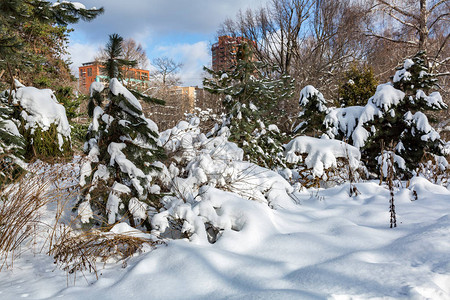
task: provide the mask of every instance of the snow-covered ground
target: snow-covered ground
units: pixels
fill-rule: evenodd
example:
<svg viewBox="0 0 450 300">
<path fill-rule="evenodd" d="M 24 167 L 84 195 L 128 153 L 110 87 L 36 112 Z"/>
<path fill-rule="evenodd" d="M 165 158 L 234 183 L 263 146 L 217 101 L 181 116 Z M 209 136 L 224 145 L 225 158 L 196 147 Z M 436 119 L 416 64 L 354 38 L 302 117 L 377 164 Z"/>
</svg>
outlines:
<svg viewBox="0 0 450 300">
<path fill-rule="evenodd" d="M 408 189 L 399 189 L 395 195 L 398 228 L 389 229 L 389 191 L 373 182 L 355 184 L 361 194 L 352 198 L 348 196 L 348 184 L 324 190 L 310 189 L 296 194 L 299 203 L 274 210 L 263 203 L 240 199 L 237 195 L 227 192 L 217 193 L 218 197 L 229 197 L 229 201 L 239 203 L 242 228 L 238 231 L 226 231 L 215 244 L 190 242 L 186 240 L 169 241 L 155 250 L 132 258 L 125 264 L 108 264 L 99 270 L 99 280 L 92 274 L 78 274 L 74 284 L 74 275 L 68 276 L 54 265 L 51 257 L 26 251 L 16 260 L 12 269 L 3 269 L 0 273 L 0 299 L 40 299 L 44 298 L 79 299 L 330 299 L 450 299 L 450 191 L 420 178 L 415 178 Z M 417 194 L 418 200 L 411 202 L 413 189 Z"/>
</svg>

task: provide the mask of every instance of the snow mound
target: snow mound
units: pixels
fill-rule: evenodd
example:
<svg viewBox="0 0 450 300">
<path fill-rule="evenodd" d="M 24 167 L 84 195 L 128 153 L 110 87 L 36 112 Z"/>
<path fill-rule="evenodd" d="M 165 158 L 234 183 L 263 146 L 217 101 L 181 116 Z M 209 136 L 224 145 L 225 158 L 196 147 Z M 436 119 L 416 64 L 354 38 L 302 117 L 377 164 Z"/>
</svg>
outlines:
<svg viewBox="0 0 450 300">
<path fill-rule="evenodd" d="M 351 168 L 356 169 L 360 163 L 361 154 L 357 148 L 338 140 L 324 139 L 319 139 L 307 136 L 300 136 L 289 142 L 285 147 L 286 162 L 295 164 L 302 161 L 301 154 L 308 154 L 304 162 L 308 168 L 313 169 L 313 175 L 317 177 L 322 177 L 325 169 L 337 167 L 337 158 L 341 158 L 348 159 Z"/>
<path fill-rule="evenodd" d="M 388 206 L 389 191 L 375 182 L 356 183 L 361 194 L 351 199 L 347 194 L 348 184 L 324 190 L 311 189 L 298 194 L 303 205 L 273 211 L 266 205 L 253 201 L 244 201 L 233 193 L 212 188 L 205 190 L 201 201 L 191 210 L 177 209 L 180 216 L 193 211 L 197 213 L 185 227 L 194 226 L 205 227 L 203 218 L 207 217 L 215 228 L 220 228 L 221 238 L 214 244 L 194 243 L 183 240 L 169 240 L 165 246 L 129 259 L 125 263 L 116 265 L 106 262 L 98 272 L 99 280 L 92 274 L 74 275 L 54 268 L 53 259 L 43 254 L 35 254 L 30 251 L 22 251 L 12 270 L 1 270 L 0 285 L 3 299 L 17 299 L 26 297 L 34 299 L 140 299 L 149 298 L 149 290 L 153 299 L 450 299 L 450 192 L 421 178 L 412 178 L 410 188 L 399 188 L 395 192 L 398 227 L 390 230 Z M 110 234 L 144 235 L 125 223 L 118 223 L 112 229 Z M 418 201 L 409 200 L 411 187 L 417 191 Z M 310 197 L 313 192 L 319 197 Z"/>
</svg>

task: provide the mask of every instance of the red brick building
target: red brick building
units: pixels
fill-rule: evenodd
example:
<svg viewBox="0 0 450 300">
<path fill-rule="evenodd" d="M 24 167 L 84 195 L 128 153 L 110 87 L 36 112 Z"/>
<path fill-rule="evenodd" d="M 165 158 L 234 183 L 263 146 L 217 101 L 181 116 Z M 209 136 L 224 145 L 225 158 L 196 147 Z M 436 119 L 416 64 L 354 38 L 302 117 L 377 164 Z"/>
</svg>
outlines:
<svg viewBox="0 0 450 300">
<path fill-rule="evenodd" d="M 219 36 L 219 41 L 213 45 L 211 49 L 212 53 L 212 68 L 214 71 L 225 70 L 229 70 L 232 66 L 236 65 L 237 61 L 236 57 L 239 45 L 243 42 L 246 42 L 255 46 L 254 42 L 243 37 L 229 37 L 231 36 Z"/>
</svg>

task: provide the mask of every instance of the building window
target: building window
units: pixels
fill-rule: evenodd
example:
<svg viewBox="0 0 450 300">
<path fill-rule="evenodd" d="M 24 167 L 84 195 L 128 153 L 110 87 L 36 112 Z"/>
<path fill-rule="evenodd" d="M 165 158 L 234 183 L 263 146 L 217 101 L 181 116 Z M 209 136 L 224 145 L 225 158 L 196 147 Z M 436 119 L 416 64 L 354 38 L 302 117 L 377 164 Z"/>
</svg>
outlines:
<svg viewBox="0 0 450 300">
<path fill-rule="evenodd" d="M 90 76 L 88 77 L 92 76 L 92 68 L 88 68 L 87 71 L 87 76 Z"/>
</svg>

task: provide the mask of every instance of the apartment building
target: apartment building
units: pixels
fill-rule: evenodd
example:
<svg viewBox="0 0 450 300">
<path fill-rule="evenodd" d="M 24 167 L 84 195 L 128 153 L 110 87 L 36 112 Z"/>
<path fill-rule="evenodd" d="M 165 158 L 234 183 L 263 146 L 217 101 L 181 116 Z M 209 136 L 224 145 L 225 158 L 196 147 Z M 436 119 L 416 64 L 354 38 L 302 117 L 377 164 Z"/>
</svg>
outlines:
<svg viewBox="0 0 450 300">
<path fill-rule="evenodd" d="M 243 37 L 231 37 L 227 35 L 223 35 L 225 36 L 220 36 L 218 42 L 212 45 L 211 51 L 212 53 L 212 69 L 217 72 L 217 71 L 222 70 L 226 71 L 233 67 L 238 62 L 236 57 L 238 50 L 239 45 L 243 42 L 246 42 L 250 44 L 255 45 L 256 44 L 252 41 Z"/>
<path fill-rule="evenodd" d="M 81 92 L 85 94 L 89 93 L 89 88 L 92 82 L 96 81 L 107 83 L 107 77 L 103 74 L 104 66 L 103 66 L 97 62 L 86 62 L 88 63 L 83 63 L 81 67 L 79 67 L 79 88 Z M 133 68 L 124 68 L 125 73 L 126 72 L 124 80 L 138 89 L 145 88 L 149 86 L 149 71 L 141 69 Z"/>
</svg>

